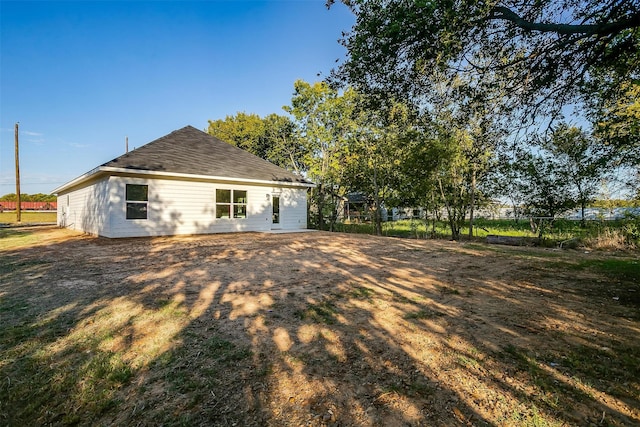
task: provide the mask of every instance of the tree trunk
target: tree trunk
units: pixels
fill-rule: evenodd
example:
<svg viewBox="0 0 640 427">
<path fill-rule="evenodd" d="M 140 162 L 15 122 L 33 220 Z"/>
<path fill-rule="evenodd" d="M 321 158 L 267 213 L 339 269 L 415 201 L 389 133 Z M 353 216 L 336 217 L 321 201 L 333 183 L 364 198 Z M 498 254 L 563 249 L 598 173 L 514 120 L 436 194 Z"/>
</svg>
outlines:
<svg viewBox="0 0 640 427">
<path fill-rule="evenodd" d="M 289 156 L 290 160 L 295 172 L 295 174 L 300 175 L 301 175 L 297 164 L 296 160 L 295 160 L 292 152 L 289 152 Z"/>
<path fill-rule="evenodd" d="M 469 222 L 469 239 L 471 240 L 473 237 L 473 232 L 474 212 L 475 198 L 476 176 L 475 164 L 472 170 L 471 184 L 470 191 L 470 208 L 469 213 L 470 211 Z"/>
<path fill-rule="evenodd" d="M 374 195 L 375 212 L 374 217 L 374 226 L 376 235 L 380 236 L 382 235 L 381 216 L 381 205 L 379 193 L 379 189 L 377 179 L 377 168 L 375 164 L 374 165 L 373 175 Z"/>
<path fill-rule="evenodd" d="M 325 229 L 324 228 L 324 217 L 323 213 L 324 207 L 324 195 L 323 184 L 319 182 L 318 187 L 318 194 L 317 198 L 318 202 L 318 228 L 321 230 Z"/>
<path fill-rule="evenodd" d="M 431 194 L 433 210 L 432 227 L 432 238 L 436 238 L 436 225 L 438 218 L 439 220 L 439 215 L 436 203 L 435 202 L 435 192 L 432 191 Z"/>
<path fill-rule="evenodd" d="M 337 191 L 336 195 L 332 195 L 332 207 L 331 226 L 330 224 L 331 231 L 334 231 L 340 215 L 340 211 L 342 207 L 342 201 L 343 197 L 340 195 L 341 191 Z"/>
<path fill-rule="evenodd" d="M 448 219 L 452 235 L 452 240 L 459 240 L 459 231 L 456 226 L 455 215 L 452 211 L 451 207 L 446 198 L 442 184 L 441 180 L 442 179 L 438 178 L 438 182 L 442 198 L 445 204 L 445 207 L 447 211 Z"/>
<path fill-rule="evenodd" d="M 329 231 L 332 232 L 334 231 L 335 221 L 336 223 L 337 215 L 336 208 L 337 208 L 336 204 L 336 200 L 337 198 L 332 193 L 331 198 L 331 214 L 329 220 Z"/>
</svg>

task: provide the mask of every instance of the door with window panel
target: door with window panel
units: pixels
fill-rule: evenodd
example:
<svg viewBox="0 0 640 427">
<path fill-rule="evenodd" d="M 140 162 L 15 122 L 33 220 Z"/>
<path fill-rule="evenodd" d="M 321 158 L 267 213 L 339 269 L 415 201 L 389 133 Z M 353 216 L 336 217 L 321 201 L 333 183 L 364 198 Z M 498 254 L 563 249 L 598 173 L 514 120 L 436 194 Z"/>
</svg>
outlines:
<svg viewBox="0 0 640 427">
<path fill-rule="evenodd" d="M 277 229 L 281 228 L 280 204 L 280 197 L 275 195 L 273 196 L 272 197 L 272 229 Z"/>
</svg>

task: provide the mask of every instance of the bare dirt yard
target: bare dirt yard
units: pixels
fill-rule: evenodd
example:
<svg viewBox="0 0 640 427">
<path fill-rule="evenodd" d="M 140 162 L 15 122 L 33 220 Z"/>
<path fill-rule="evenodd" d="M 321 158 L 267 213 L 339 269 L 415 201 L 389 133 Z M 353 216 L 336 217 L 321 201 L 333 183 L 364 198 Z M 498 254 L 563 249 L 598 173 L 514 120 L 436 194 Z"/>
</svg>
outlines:
<svg viewBox="0 0 640 427">
<path fill-rule="evenodd" d="M 640 426 L 640 267 L 637 254 L 599 253 L 426 240 L 414 240 L 319 232 L 284 234 L 237 234 L 112 240 L 87 236 L 55 228 L 13 230 L 0 235 L 0 425 L 406 426 Z"/>
</svg>

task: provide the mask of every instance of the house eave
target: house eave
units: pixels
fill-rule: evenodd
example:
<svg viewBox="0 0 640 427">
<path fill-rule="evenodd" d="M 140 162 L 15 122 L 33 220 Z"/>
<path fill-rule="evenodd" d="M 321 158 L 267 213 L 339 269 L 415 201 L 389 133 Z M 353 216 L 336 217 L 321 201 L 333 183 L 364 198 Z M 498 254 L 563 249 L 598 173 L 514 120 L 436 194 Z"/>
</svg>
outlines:
<svg viewBox="0 0 640 427">
<path fill-rule="evenodd" d="M 66 190 L 72 188 L 85 182 L 99 175 L 101 171 L 102 167 L 97 167 L 86 173 L 54 189 L 50 194 L 57 195 Z"/>
<path fill-rule="evenodd" d="M 51 194 L 58 194 L 101 175 L 129 175 L 146 176 L 154 178 L 170 178 L 191 180 L 224 182 L 245 183 L 260 185 L 264 185 L 307 188 L 313 188 L 317 186 L 313 183 L 288 181 L 264 180 L 218 176 L 204 175 L 156 171 L 100 166 L 53 190 Z"/>
</svg>

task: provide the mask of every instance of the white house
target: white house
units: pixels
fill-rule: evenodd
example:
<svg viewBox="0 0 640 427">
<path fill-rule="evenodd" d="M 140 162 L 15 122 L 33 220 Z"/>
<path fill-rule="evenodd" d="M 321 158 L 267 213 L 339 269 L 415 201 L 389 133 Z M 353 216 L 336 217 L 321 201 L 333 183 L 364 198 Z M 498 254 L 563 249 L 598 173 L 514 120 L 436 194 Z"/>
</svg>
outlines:
<svg viewBox="0 0 640 427">
<path fill-rule="evenodd" d="M 57 221 L 60 226 L 106 237 L 127 237 L 230 232 L 305 229 L 307 225 L 307 192 L 314 184 L 269 162 L 211 136 L 191 126 L 187 126 L 110 161 L 59 187 L 53 191 L 58 200 Z"/>
</svg>

